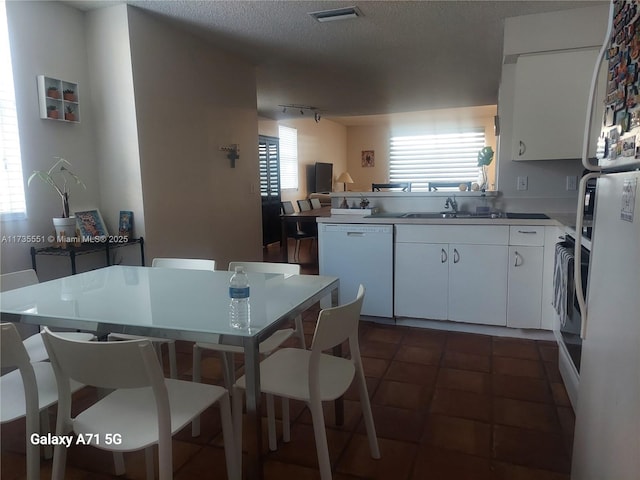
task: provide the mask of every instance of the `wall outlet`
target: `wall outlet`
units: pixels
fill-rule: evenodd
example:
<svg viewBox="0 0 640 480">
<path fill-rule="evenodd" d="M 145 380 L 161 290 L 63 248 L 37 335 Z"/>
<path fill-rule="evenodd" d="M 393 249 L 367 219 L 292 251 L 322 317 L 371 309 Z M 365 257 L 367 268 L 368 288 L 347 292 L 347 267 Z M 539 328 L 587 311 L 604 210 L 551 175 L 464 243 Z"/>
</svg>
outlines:
<svg viewBox="0 0 640 480">
<path fill-rule="evenodd" d="M 577 176 L 566 176 L 566 190 L 569 191 L 573 191 L 577 190 Z"/>
<path fill-rule="evenodd" d="M 528 189 L 528 177 L 526 176 L 518 176 L 517 179 L 517 187 L 516 187 L 518 191 L 523 191 Z"/>
</svg>

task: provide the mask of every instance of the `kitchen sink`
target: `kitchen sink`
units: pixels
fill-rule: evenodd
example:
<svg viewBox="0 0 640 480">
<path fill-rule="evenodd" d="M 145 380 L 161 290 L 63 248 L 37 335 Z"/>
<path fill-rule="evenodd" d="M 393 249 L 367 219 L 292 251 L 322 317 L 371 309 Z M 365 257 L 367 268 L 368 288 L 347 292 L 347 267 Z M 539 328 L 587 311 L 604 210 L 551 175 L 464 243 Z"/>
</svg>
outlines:
<svg viewBox="0 0 640 480">
<path fill-rule="evenodd" d="M 492 214 L 488 213 L 456 212 L 412 212 L 403 214 L 400 218 L 430 219 L 438 219 L 445 218 L 443 219 L 467 218 L 495 218 L 495 213 L 493 217 Z"/>
</svg>

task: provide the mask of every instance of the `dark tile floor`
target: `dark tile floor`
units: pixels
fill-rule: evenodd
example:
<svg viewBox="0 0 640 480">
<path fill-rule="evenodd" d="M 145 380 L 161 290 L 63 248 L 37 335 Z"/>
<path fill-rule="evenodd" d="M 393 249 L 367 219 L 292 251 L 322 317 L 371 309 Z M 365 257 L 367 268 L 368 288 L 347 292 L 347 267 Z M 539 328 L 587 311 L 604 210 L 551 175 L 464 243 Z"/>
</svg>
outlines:
<svg viewBox="0 0 640 480">
<path fill-rule="evenodd" d="M 557 368 L 557 348 L 555 343 L 374 324 L 361 321 L 360 334 L 363 360 L 382 457 L 379 461 L 370 458 L 357 392 L 354 388 L 345 395 L 345 424 L 339 427 L 333 424 L 332 405 L 326 405 L 327 432 L 334 475 L 337 480 L 355 479 L 512 480 L 569 480 L 574 415 Z M 175 479 L 224 478 L 224 460 L 217 409 L 203 415 L 202 436 L 193 440 L 188 427 L 174 438 Z M 292 407 L 292 438 L 289 444 L 279 443 L 279 451 L 266 453 L 265 479 L 319 479 L 310 413 L 303 405 L 293 402 Z M 110 454 L 88 447 L 75 446 L 69 450 L 67 479 L 113 479 L 113 466 Z M 24 478 L 24 423 L 15 422 L 2 427 L 1 479 Z M 216 356 L 207 354 L 203 362 L 203 381 L 221 383 L 220 362 Z M 126 454 L 127 478 L 144 478 L 144 456 L 140 453 Z M 178 357 L 181 378 L 191 380 L 191 346 L 179 342 Z M 310 344 L 318 307 L 304 315 L 305 333 Z M 51 461 L 42 462 L 42 478 L 50 478 Z M 79 401 L 91 401 L 86 393 Z M 311 262 L 303 270 L 314 270 Z"/>
</svg>

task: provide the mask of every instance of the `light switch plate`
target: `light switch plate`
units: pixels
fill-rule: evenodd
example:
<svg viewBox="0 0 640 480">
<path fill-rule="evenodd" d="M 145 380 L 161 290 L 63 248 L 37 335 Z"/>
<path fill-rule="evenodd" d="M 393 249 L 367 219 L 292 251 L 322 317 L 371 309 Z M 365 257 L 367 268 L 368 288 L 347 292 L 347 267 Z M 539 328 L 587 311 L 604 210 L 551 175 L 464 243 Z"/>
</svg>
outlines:
<svg viewBox="0 0 640 480">
<path fill-rule="evenodd" d="M 517 190 L 519 191 L 523 191 L 528 189 L 528 177 L 526 176 L 518 176 L 517 179 Z"/>
</svg>

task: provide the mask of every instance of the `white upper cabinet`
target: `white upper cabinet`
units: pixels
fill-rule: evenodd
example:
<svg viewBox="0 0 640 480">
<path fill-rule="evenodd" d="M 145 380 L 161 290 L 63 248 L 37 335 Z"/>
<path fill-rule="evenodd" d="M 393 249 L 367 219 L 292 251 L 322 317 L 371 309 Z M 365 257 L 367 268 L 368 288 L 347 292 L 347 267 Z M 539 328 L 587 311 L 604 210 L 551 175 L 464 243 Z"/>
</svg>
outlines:
<svg viewBox="0 0 640 480">
<path fill-rule="evenodd" d="M 581 158 L 585 123 L 590 85 L 599 49 L 593 48 L 577 49 L 520 55 L 516 63 L 513 122 L 512 160 L 537 160 L 576 159 Z M 595 100 L 590 140 L 589 157 L 595 157 L 595 149 L 602 122 L 603 106 L 601 101 Z M 602 89 L 605 84 L 605 69 L 603 66 L 598 84 Z M 603 97 L 601 92 L 596 92 L 596 99 Z"/>
</svg>

